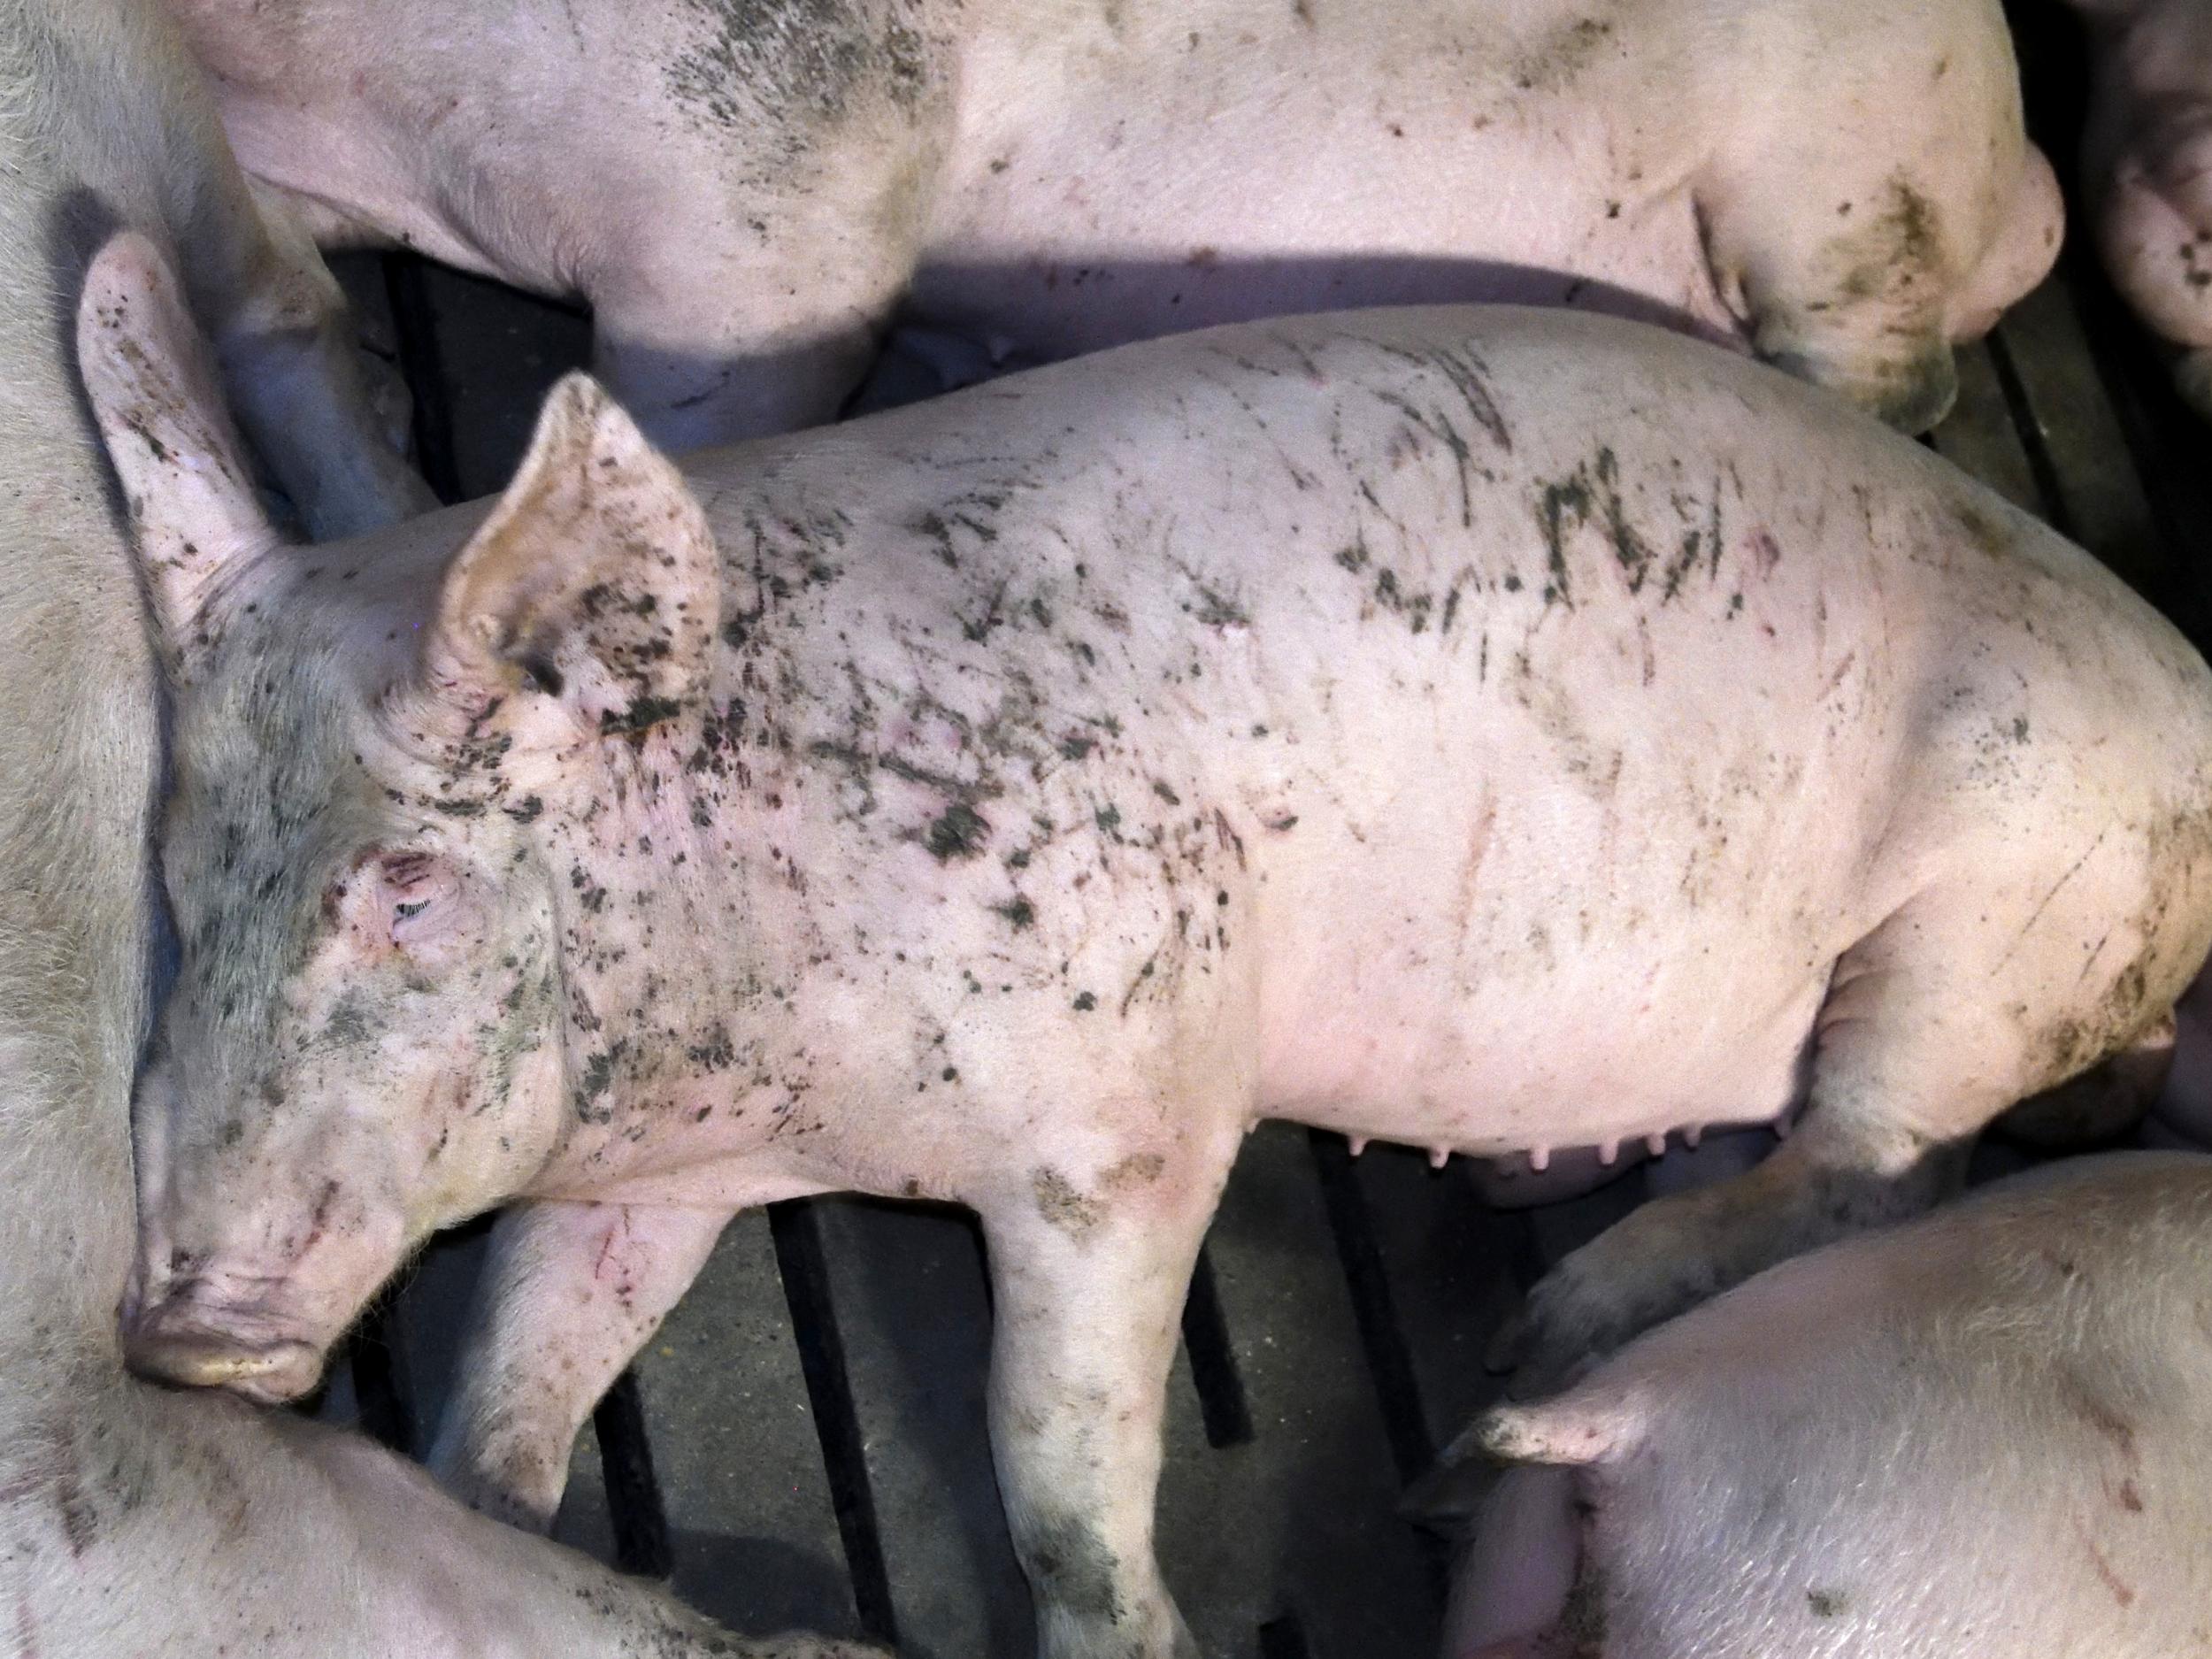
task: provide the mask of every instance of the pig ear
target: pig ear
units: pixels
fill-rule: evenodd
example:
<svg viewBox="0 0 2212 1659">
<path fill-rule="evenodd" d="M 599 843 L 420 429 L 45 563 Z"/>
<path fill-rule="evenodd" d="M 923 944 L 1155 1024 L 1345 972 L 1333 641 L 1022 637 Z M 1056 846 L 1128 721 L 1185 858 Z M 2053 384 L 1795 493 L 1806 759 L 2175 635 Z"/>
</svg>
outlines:
<svg viewBox="0 0 2212 1659">
<path fill-rule="evenodd" d="M 681 477 L 595 380 L 580 372 L 565 377 L 550 394 L 518 472 L 488 518 L 449 567 L 424 667 L 432 695 L 454 703 L 474 728 L 504 700 L 549 696 L 591 732 L 637 732 L 678 711 L 705 679 L 720 611 L 719 559 L 703 513 Z"/>
<path fill-rule="evenodd" d="M 260 504 L 205 348 L 163 254 L 143 235 L 125 231 L 108 241 L 88 266 L 77 311 L 77 357 L 85 388 L 130 512 L 138 555 L 162 634 L 181 662 L 208 640 L 208 597 L 219 579 L 280 540 Z"/>
</svg>

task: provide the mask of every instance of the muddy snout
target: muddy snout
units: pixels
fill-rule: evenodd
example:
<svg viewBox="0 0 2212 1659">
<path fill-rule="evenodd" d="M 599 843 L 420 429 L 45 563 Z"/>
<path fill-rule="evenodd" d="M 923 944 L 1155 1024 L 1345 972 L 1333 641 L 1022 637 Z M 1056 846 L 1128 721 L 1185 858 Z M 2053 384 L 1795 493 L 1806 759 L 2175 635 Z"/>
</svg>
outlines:
<svg viewBox="0 0 2212 1659">
<path fill-rule="evenodd" d="M 225 1388 L 263 1403 L 283 1403 L 310 1393 L 320 1379 L 324 1361 L 323 1350 L 312 1343 L 256 1327 L 263 1323 L 243 1314 L 228 1317 L 197 1296 L 196 1280 L 146 1303 L 134 1299 L 123 1310 L 123 1340 L 127 1362 L 132 1371 L 151 1379 L 185 1386 Z"/>
</svg>

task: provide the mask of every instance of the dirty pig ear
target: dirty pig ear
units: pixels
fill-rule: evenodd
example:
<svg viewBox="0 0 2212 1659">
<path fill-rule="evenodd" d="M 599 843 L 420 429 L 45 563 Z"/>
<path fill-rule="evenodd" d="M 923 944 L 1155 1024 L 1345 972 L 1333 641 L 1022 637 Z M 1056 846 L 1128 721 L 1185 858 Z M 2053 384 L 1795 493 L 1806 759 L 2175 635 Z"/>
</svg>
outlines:
<svg viewBox="0 0 2212 1659">
<path fill-rule="evenodd" d="M 165 257 L 146 237 L 128 231 L 111 238 L 90 262 L 77 310 L 77 348 L 80 373 L 131 516 L 137 553 L 162 634 L 182 663 L 209 637 L 208 596 L 219 578 L 280 539 L 260 505 L 199 331 L 189 315 Z"/>
<path fill-rule="evenodd" d="M 593 732 L 639 732 L 677 712 L 704 680 L 720 611 L 718 557 L 703 511 L 676 468 L 651 447 L 627 416 L 590 376 L 571 373 L 551 392 L 514 481 L 448 570 L 423 667 L 433 696 L 450 702 L 474 725 L 503 704 L 549 696 Z"/>
</svg>

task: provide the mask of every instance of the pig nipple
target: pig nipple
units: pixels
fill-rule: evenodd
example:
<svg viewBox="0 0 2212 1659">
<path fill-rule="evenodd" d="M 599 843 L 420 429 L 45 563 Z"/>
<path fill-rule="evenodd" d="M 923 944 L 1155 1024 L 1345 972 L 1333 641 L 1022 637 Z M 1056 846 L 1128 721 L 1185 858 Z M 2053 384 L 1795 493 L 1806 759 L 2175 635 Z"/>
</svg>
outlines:
<svg viewBox="0 0 2212 1659">
<path fill-rule="evenodd" d="M 1539 1146 L 1530 1149 L 1529 1159 L 1532 1172 L 1541 1173 L 1548 1170 L 1551 1158 L 1551 1149 L 1547 1146 Z"/>
<path fill-rule="evenodd" d="M 1617 1139 L 1602 1141 L 1598 1149 L 1598 1158 L 1601 1166 L 1610 1168 L 1617 1162 L 1620 1146 Z"/>
<path fill-rule="evenodd" d="M 1690 1125 L 1682 1131 L 1686 1147 L 1694 1150 L 1700 1144 L 1704 1132 L 1701 1125 Z"/>
<path fill-rule="evenodd" d="M 1436 1145 L 1429 1148 L 1429 1161 L 1431 1168 L 1440 1170 L 1444 1167 L 1451 1155 L 1449 1147 Z"/>
<path fill-rule="evenodd" d="M 1667 1148 L 1668 1136 L 1663 1132 L 1646 1136 L 1645 1145 L 1647 1154 L 1655 1158 L 1663 1156 Z"/>
<path fill-rule="evenodd" d="M 1355 1158 L 1359 1157 L 1369 1146 L 1370 1137 L 1361 1135 L 1348 1137 L 1349 1156 Z"/>
</svg>

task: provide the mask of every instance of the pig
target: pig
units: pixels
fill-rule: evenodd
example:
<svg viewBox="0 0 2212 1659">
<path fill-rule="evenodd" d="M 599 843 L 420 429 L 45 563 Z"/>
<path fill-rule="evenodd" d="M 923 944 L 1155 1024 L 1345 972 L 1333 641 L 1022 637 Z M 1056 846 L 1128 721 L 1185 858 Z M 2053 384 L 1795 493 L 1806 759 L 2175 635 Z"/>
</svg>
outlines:
<svg viewBox="0 0 2212 1659">
<path fill-rule="evenodd" d="M 1444 1659 L 1816 1659 L 1847 1654 L 1935 1659 L 2168 1659 L 2212 1646 L 2212 1487 L 2201 1465 L 2212 1416 L 2212 1157 L 2135 1151 L 2069 1161 L 2003 1181 L 1914 1225 L 1838 1244 L 1778 1266 L 1637 1340 L 1559 1397 L 1492 1409 L 1463 1438 L 1425 1502 L 1480 1517 L 1448 1616 Z M 1479 1452 L 1509 1465 L 1483 1494 Z"/>
<path fill-rule="evenodd" d="M 2024 136 L 2012 44 L 1996 0 L 518 0 L 493 11 L 435 0 L 167 0 L 215 79 L 228 129 L 247 168 L 331 246 L 400 245 L 537 292 L 589 302 L 597 373 L 657 442 L 678 448 L 793 429 L 834 415 L 894 318 L 1041 360 L 1211 324 L 1346 305 L 1486 299 L 1578 303 L 1671 320 L 1826 384 L 1911 432 L 1933 425 L 1954 397 L 1953 342 L 1977 337 L 2050 267 L 2062 216 L 2055 175 Z"/>
<path fill-rule="evenodd" d="M 1077 359 L 853 423 L 667 461 L 588 376 L 559 382 L 503 495 L 324 550 L 288 549 L 221 470 L 180 471 L 167 423 L 192 403 L 163 342 L 120 331 L 87 349 L 89 396 L 137 515 L 175 695 L 174 785 L 158 843 L 181 963 L 138 1094 L 141 1242 L 126 1345 L 145 1371 L 272 1401 L 298 1395 L 372 1290 L 433 1230 L 510 1199 L 433 1467 L 476 1504 L 542 1526 L 588 1406 L 678 1297 L 735 1210 L 832 1189 L 958 1202 L 980 1216 L 994 1287 L 993 1449 L 1047 1659 L 1192 1653 L 1150 1545 L 1164 1389 L 1190 1267 L 1244 1133 L 1261 1116 L 1484 1156 L 1793 1118 L 1789 1140 L 1748 1174 L 1652 1203 L 1565 1261 L 1533 1292 L 1523 1357 L 1532 1384 L 1791 1253 L 1923 1207 L 1952 1185 L 1971 1133 L 2018 1098 L 2085 1070 L 2164 1015 L 2212 944 L 2212 675 L 2178 634 L 2085 554 L 1862 412 L 1741 357 L 1646 326 L 1551 308 L 1400 309 L 1220 328 Z"/>
<path fill-rule="evenodd" d="M 2175 383 L 2198 413 L 2212 416 L 2212 9 L 2199 0 L 2072 0 L 2091 32 L 2093 88 L 2082 144 L 2082 184 L 2100 254 L 2115 285 L 2148 328 L 2173 348 Z"/>
<path fill-rule="evenodd" d="M 173 256 L 219 342 L 224 378 L 279 441 L 268 453 L 290 495 L 324 522 L 374 523 L 407 510 L 411 490 L 356 398 L 349 334 L 331 326 L 333 291 L 308 250 L 263 235 L 196 69 L 157 12 L 119 0 L 17 1 L 0 11 L 0 583 L 10 620 L 0 678 L 0 1650 L 21 1659 L 116 1659 L 137 1655 L 388 1655 L 395 1659 L 699 1659 L 749 1653 L 768 1659 L 857 1659 L 857 1650 L 803 1640 L 740 1646 L 653 1588 L 463 1509 L 417 1470 L 355 1435 L 219 1396 L 160 1388 L 126 1371 L 117 1320 L 134 1235 L 127 1096 L 146 1033 L 154 890 L 148 859 L 160 745 L 157 672 L 124 529 L 73 367 L 79 288 L 111 311 Z"/>
</svg>

